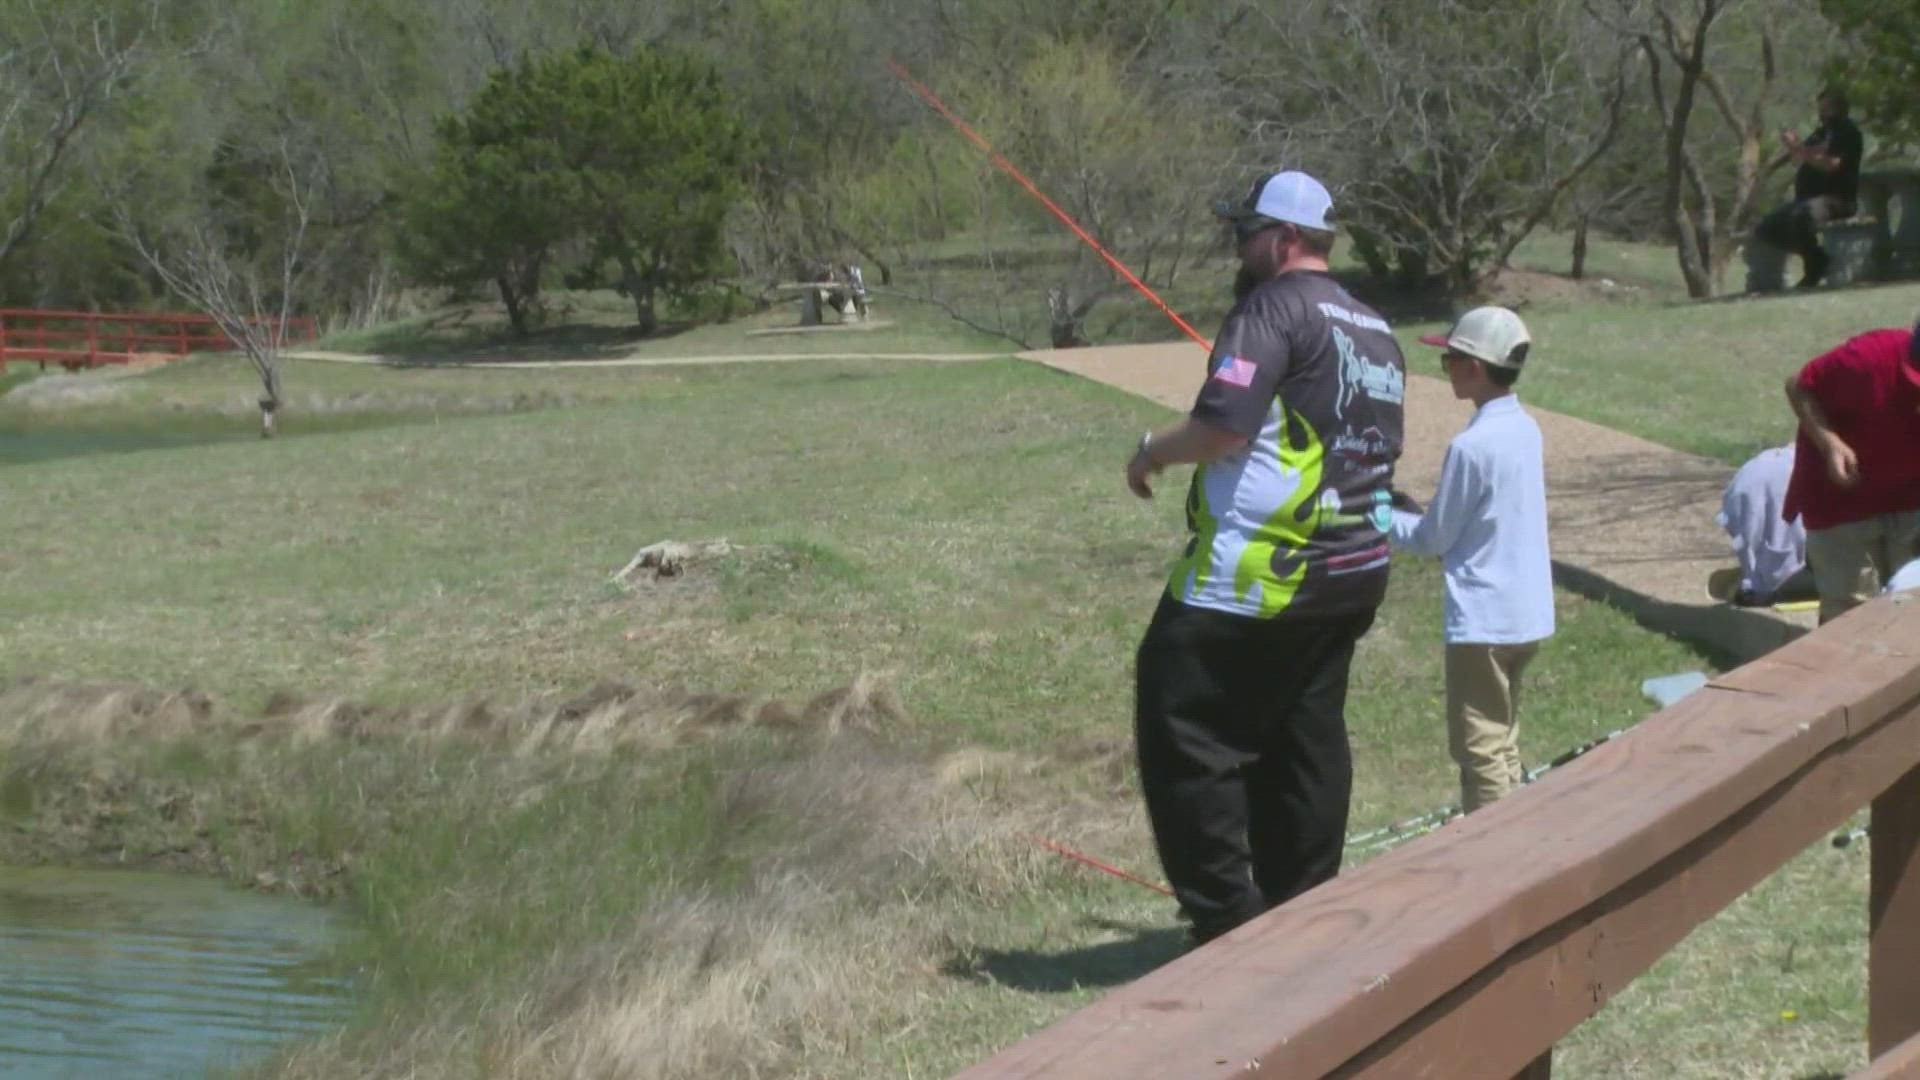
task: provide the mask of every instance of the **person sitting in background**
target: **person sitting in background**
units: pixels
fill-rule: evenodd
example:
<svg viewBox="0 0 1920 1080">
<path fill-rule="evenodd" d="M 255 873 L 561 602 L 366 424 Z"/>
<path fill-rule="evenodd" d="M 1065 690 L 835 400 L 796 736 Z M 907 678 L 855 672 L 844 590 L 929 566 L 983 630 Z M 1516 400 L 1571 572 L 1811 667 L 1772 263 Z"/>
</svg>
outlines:
<svg viewBox="0 0 1920 1080">
<path fill-rule="evenodd" d="M 1754 228 L 1753 239 L 1801 256 L 1804 273 L 1797 287 L 1809 288 L 1824 278 L 1829 260 L 1822 246 L 1818 231 L 1821 226 L 1855 214 L 1864 139 L 1859 127 L 1848 117 L 1848 100 L 1839 89 L 1829 89 L 1820 94 L 1816 102 L 1821 125 L 1804 139 L 1791 129 L 1781 132 L 1782 154 L 1775 164 L 1791 161 L 1797 164 L 1793 200 L 1768 213 Z"/>
</svg>

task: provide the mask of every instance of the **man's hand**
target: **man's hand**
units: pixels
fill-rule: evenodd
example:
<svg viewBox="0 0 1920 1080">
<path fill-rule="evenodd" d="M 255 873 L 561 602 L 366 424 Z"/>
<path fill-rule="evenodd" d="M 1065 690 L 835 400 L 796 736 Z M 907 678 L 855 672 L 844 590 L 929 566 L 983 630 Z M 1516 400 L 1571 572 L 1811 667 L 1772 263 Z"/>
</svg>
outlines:
<svg viewBox="0 0 1920 1080">
<path fill-rule="evenodd" d="M 1191 418 L 1175 426 L 1144 434 L 1126 468 L 1127 485 L 1134 494 L 1143 499 L 1153 498 L 1151 479 L 1170 465 L 1205 464 L 1241 450 L 1249 443 L 1248 438 L 1212 424 Z"/>
<path fill-rule="evenodd" d="M 1150 451 L 1150 440 L 1144 437 L 1126 467 L 1126 479 L 1128 487 L 1139 498 L 1150 499 L 1154 496 L 1149 480 L 1163 470 L 1164 466 L 1153 460 Z"/>
<path fill-rule="evenodd" d="M 1829 476 L 1836 485 L 1843 488 L 1855 487 L 1861 478 L 1857 457 L 1853 449 L 1837 436 L 1828 439 L 1822 450 Z"/>
</svg>

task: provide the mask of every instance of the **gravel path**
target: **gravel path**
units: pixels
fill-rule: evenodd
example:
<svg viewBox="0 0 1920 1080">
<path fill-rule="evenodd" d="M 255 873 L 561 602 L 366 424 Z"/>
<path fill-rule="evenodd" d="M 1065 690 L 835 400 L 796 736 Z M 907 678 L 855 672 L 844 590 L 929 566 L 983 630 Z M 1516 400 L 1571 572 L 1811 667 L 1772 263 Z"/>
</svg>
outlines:
<svg viewBox="0 0 1920 1080">
<path fill-rule="evenodd" d="M 1734 562 L 1726 539 L 1714 519 L 1732 468 L 1611 429 L 1528 405 L 1545 439 L 1550 525 L 1557 582 L 1566 588 L 1618 604 L 1652 627 L 1700 642 L 1741 661 L 1757 656 L 1813 627 L 1814 615 L 1734 608 L 1707 600 L 1704 584 L 1710 571 Z M 1022 358 L 1123 389 L 1182 411 L 1189 406 L 1205 369 L 1205 356 L 1195 344 L 1178 342 L 1162 344 L 1023 353 Z M 1454 399 L 1445 381 L 1423 375 L 1408 375 L 1406 448 L 1395 483 L 1423 503 L 1433 492 L 1446 443 L 1468 420 L 1472 406 Z M 1117 442 L 1133 434 L 1116 432 Z"/>
</svg>

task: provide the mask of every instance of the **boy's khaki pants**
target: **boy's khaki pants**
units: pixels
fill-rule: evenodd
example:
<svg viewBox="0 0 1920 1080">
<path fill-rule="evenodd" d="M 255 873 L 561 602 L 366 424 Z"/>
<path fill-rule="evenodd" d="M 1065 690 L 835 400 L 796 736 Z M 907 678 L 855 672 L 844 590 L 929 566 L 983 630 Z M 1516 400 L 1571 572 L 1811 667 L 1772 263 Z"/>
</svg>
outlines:
<svg viewBox="0 0 1920 1080">
<path fill-rule="evenodd" d="M 1521 785 L 1524 777 L 1517 744 L 1519 690 L 1522 672 L 1537 652 L 1539 642 L 1513 645 L 1446 644 L 1445 673 L 1450 753 L 1460 769 L 1462 808 L 1469 813 L 1506 795 Z"/>
</svg>

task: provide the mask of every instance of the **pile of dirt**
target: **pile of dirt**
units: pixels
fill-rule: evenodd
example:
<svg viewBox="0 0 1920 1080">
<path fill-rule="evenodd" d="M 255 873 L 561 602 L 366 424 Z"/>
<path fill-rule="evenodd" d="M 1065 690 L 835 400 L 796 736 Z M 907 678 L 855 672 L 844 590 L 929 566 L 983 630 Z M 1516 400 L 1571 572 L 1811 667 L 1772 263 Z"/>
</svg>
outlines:
<svg viewBox="0 0 1920 1080">
<path fill-rule="evenodd" d="M 655 581 L 680 577 L 691 567 L 712 564 L 746 550 L 723 539 L 701 542 L 660 541 L 641 548 L 627 564 L 613 575 L 612 581 L 622 589 L 630 591 Z"/>
<path fill-rule="evenodd" d="M 1578 279 L 1563 274 L 1508 268 L 1500 272 L 1486 287 L 1485 302 L 1522 310 L 1530 306 L 1573 304 L 1644 299 L 1648 291 L 1639 286 L 1605 277 L 1590 276 Z"/>
</svg>

